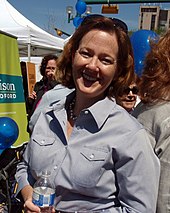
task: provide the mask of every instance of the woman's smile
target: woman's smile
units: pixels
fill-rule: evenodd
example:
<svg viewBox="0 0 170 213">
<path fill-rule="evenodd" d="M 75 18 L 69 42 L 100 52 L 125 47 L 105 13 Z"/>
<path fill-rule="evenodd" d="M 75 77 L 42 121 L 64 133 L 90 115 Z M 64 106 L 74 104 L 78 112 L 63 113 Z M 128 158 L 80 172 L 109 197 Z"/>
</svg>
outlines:
<svg viewBox="0 0 170 213">
<path fill-rule="evenodd" d="M 116 36 L 102 31 L 96 30 L 92 30 L 84 36 L 80 43 L 79 47 L 73 59 L 73 75 L 75 83 L 77 89 L 77 93 L 80 93 L 83 98 L 88 95 L 92 98 L 98 96 L 99 98 L 104 95 L 104 92 L 111 82 L 114 77 L 117 68 L 116 63 L 117 56 L 118 50 L 118 46 Z"/>
<path fill-rule="evenodd" d="M 92 82 L 98 81 L 99 79 L 98 78 L 91 75 L 89 74 L 91 73 L 86 73 L 86 71 L 84 71 L 83 70 L 82 75 L 85 81 L 86 80 Z"/>
</svg>

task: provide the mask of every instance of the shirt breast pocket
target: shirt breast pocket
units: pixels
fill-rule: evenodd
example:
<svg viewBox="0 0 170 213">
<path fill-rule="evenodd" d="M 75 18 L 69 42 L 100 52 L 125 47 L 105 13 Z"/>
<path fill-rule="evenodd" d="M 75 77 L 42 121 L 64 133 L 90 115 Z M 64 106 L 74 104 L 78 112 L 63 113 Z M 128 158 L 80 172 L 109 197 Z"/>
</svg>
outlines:
<svg viewBox="0 0 170 213">
<path fill-rule="evenodd" d="M 93 147 L 89 146 L 91 147 L 83 147 L 79 154 L 76 155 L 74 159 L 74 165 L 72 165 L 71 172 L 71 177 L 73 182 L 83 187 L 92 187 L 96 185 L 101 176 L 105 170 L 103 166 L 105 164 L 108 152 L 106 149 L 102 148 Z"/>
<path fill-rule="evenodd" d="M 53 157 L 55 154 L 53 150 L 54 150 L 54 145 L 55 139 L 53 138 L 47 137 L 43 137 L 39 135 L 35 135 L 31 140 L 32 145 L 30 151 L 30 163 L 29 163 L 32 170 L 39 171 L 41 171 L 49 167 L 52 163 L 52 159 L 54 159 L 54 157 Z"/>
</svg>

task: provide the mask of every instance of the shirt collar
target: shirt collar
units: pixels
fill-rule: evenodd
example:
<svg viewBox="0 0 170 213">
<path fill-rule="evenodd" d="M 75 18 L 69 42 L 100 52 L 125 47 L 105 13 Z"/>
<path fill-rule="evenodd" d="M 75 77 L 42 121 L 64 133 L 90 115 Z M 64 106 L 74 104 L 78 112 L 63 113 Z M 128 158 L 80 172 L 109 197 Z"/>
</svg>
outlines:
<svg viewBox="0 0 170 213">
<path fill-rule="evenodd" d="M 92 116 L 96 123 L 99 129 L 102 126 L 105 121 L 109 116 L 111 114 L 113 114 L 115 106 L 116 106 L 116 102 L 114 98 L 110 99 L 107 97 L 105 97 L 105 98 L 97 102 L 90 107 L 86 109 L 83 109 L 90 112 L 89 114 Z M 64 106 L 67 110 L 68 104 L 75 96 L 75 91 L 73 91 L 63 99 L 55 104 L 53 106 L 51 109 L 48 109 L 48 112 L 52 110 L 54 111 L 54 113 L 64 108 Z"/>
<path fill-rule="evenodd" d="M 113 114 L 114 110 L 114 109 L 116 105 L 115 99 L 110 99 L 107 97 L 105 97 L 105 98 L 99 101 L 90 107 L 89 110 L 91 113 L 96 122 L 96 123 L 98 126 L 98 128 L 100 128 L 109 116 L 111 114 Z"/>
</svg>

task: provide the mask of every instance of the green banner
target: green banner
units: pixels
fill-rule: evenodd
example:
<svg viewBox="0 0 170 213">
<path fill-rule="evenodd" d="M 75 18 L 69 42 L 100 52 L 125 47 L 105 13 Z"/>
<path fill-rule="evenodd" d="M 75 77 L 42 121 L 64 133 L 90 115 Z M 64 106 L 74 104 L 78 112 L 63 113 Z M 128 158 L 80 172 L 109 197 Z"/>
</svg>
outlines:
<svg viewBox="0 0 170 213">
<path fill-rule="evenodd" d="M 19 135 L 17 140 L 12 146 L 16 147 L 19 146 L 28 141 L 29 137 L 28 133 L 27 132 L 27 119 L 25 103 L 24 94 L 20 64 L 17 40 L 16 38 L 10 35 L 0 31 L 0 117 L 9 117 L 13 119 L 17 124 L 19 129 Z"/>
<path fill-rule="evenodd" d="M 0 103 L 21 103 L 25 101 L 23 92 L 19 92 L 23 90 L 22 79 L 22 77 L 20 76 L 14 76 L 2 74 L 0 74 Z"/>
</svg>

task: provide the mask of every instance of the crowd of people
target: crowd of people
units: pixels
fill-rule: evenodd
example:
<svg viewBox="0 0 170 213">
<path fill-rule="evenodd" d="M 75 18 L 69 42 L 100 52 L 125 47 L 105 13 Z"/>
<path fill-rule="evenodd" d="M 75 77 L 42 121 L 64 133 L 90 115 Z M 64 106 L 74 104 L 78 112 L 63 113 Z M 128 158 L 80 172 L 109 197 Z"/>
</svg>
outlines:
<svg viewBox="0 0 170 213">
<path fill-rule="evenodd" d="M 40 71 L 43 77 L 41 81 L 36 83 L 33 93 L 28 98 L 30 106 L 29 123 L 30 139 L 23 155 L 23 159 L 17 166 L 16 178 L 18 185 L 17 193 L 22 195 L 24 202 L 24 213 L 40 212 L 40 208 L 32 203 L 33 186 L 35 182 L 41 175 L 43 171 L 47 170 L 51 172 L 50 181 L 55 185 L 56 199 L 53 212 L 60 213 L 72 212 L 83 213 L 98 213 L 102 212 L 111 213 L 165 213 L 170 211 L 170 172 L 169 168 L 170 164 L 169 152 L 170 148 L 169 120 L 170 104 L 170 52 L 169 48 L 170 40 L 170 29 L 157 41 L 150 43 L 151 49 L 146 56 L 142 76 L 135 75 L 133 48 L 130 41 L 126 24 L 120 20 L 108 18 L 101 15 L 91 15 L 86 17 L 65 45 L 62 53 L 59 57 L 48 55 L 43 58 Z"/>
</svg>

